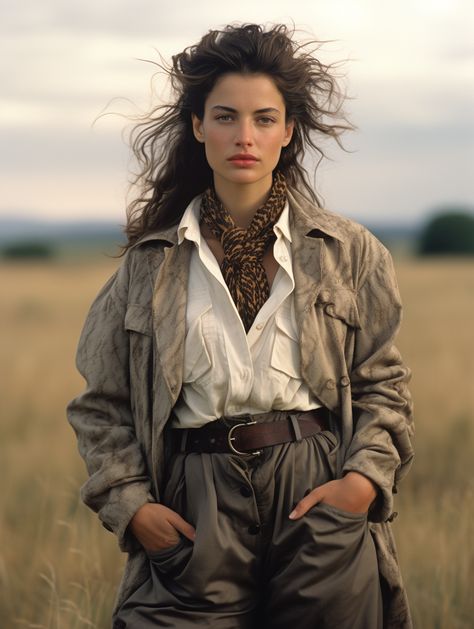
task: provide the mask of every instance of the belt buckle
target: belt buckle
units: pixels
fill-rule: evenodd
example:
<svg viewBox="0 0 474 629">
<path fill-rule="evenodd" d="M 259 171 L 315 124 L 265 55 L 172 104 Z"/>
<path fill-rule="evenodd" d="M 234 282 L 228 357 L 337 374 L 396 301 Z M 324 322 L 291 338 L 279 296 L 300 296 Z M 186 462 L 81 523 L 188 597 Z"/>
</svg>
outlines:
<svg viewBox="0 0 474 629">
<path fill-rule="evenodd" d="M 245 456 L 260 455 L 262 450 L 258 450 L 251 452 L 247 452 L 241 451 L 234 447 L 231 441 L 235 441 L 236 437 L 233 437 L 233 432 L 236 428 L 254 425 L 258 422 L 252 421 L 250 422 L 246 422 L 237 424 L 231 427 L 229 430 L 227 437 L 228 444 L 232 452 L 241 456 Z"/>
</svg>

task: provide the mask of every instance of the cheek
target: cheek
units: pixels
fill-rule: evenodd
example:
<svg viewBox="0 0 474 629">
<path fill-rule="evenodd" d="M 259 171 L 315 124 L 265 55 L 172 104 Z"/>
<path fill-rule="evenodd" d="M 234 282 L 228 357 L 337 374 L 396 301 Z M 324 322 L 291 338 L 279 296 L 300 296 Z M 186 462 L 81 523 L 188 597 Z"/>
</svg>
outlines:
<svg viewBox="0 0 474 629">
<path fill-rule="evenodd" d="M 268 152 L 276 156 L 280 154 L 282 148 L 283 140 L 283 136 L 280 134 L 276 134 L 268 139 L 267 137 L 266 145 Z"/>
<path fill-rule="evenodd" d="M 213 134 L 207 134 L 205 144 L 205 151 L 208 162 L 212 166 L 219 157 L 222 152 L 221 143 L 218 137 L 214 137 Z"/>
<path fill-rule="evenodd" d="M 285 139 L 285 130 L 282 128 L 275 128 L 268 132 L 262 140 L 266 143 L 267 149 L 277 151 L 281 149 Z"/>
<path fill-rule="evenodd" d="M 207 130 L 205 135 L 206 139 L 206 143 L 211 150 L 214 149 L 218 150 L 222 147 L 226 145 L 227 141 L 226 133 L 221 129 L 217 129 L 212 127 Z"/>
</svg>

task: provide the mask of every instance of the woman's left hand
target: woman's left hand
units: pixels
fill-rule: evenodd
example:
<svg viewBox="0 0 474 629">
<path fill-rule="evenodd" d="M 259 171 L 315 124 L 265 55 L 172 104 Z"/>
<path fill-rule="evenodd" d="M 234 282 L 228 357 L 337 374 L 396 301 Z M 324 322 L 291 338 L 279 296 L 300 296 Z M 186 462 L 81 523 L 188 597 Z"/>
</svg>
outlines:
<svg viewBox="0 0 474 629">
<path fill-rule="evenodd" d="M 377 493 L 375 486 L 368 478 L 356 472 L 349 472 L 342 478 L 328 482 L 314 489 L 299 502 L 289 516 L 290 519 L 297 519 L 301 517 L 310 509 L 320 502 L 354 513 L 366 513 L 376 497 Z"/>
</svg>

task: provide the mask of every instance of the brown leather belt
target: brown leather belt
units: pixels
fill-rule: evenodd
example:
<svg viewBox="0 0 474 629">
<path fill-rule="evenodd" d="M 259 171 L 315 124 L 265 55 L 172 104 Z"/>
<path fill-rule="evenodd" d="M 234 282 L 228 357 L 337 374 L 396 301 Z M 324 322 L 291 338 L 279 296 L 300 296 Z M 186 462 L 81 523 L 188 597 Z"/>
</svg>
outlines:
<svg viewBox="0 0 474 629">
<path fill-rule="evenodd" d="M 259 455 L 262 448 L 300 440 L 327 429 L 329 413 L 326 408 L 319 408 L 308 411 L 299 411 L 277 412 L 282 418 L 272 421 L 264 421 L 264 415 L 253 416 L 249 415 L 226 417 L 210 422 L 199 428 L 191 429 L 171 429 L 170 434 L 173 450 L 185 453 L 231 453 L 243 455 Z M 254 417 L 259 417 L 260 421 L 255 421 Z"/>
</svg>

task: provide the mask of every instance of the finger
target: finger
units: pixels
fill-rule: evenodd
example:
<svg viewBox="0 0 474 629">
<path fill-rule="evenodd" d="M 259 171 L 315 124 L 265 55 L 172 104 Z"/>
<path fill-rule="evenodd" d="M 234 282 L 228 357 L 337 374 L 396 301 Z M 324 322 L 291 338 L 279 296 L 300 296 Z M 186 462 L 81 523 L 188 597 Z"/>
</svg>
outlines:
<svg viewBox="0 0 474 629">
<path fill-rule="evenodd" d="M 319 489 L 315 489 L 310 492 L 301 500 L 297 504 L 289 515 L 289 519 L 294 520 L 301 518 L 302 516 L 306 514 L 308 510 L 315 506 L 317 503 L 321 501 L 323 497 Z"/>
<path fill-rule="evenodd" d="M 168 519 L 169 523 L 177 530 L 181 533 L 191 541 L 195 541 L 196 532 L 193 526 L 187 522 L 176 512 L 172 512 Z"/>
</svg>

